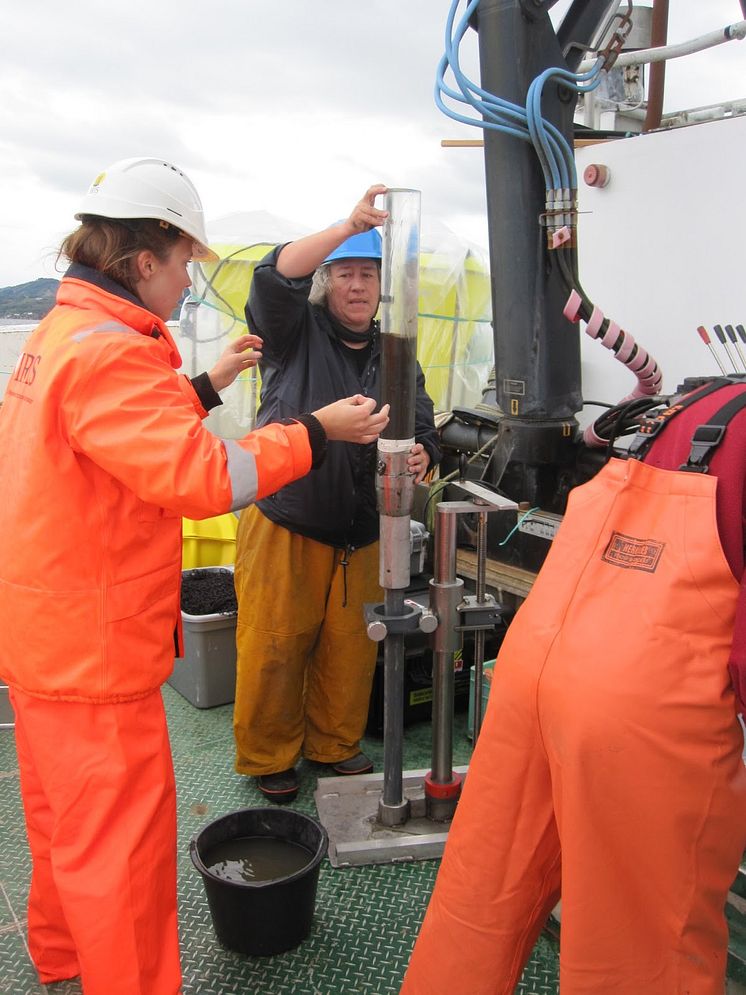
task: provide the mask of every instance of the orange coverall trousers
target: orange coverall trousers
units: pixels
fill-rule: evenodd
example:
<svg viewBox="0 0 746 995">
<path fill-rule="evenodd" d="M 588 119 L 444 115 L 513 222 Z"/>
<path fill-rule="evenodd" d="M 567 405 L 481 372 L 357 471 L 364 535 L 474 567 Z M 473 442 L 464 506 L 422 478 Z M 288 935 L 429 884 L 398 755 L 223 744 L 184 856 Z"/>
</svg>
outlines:
<svg viewBox="0 0 746 995">
<path fill-rule="evenodd" d="M 662 471 L 636 461 L 612 460 L 594 479 L 572 492 L 566 516 L 530 594 L 510 626 L 497 662 L 484 723 L 449 836 L 435 887 L 402 989 L 402 995 L 512 995 L 546 917 L 561 896 L 560 989 L 563 995 L 723 995 L 727 944 L 724 904 L 746 844 L 746 772 L 742 758 L 743 739 L 726 667 L 739 586 L 728 568 L 715 527 L 715 478 L 695 473 Z"/>
<path fill-rule="evenodd" d="M 22 795 L 33 868 L 28 905 L 28 944 L 42 984 L 80 975 L 84 995 L 177 995 L 181 991 L 176 902 L 176 819 L 174 777 L 164 710 L 160 690 L 133 702 L 109 704 L 46 701 L 11 690 Z"/>
<path fill-rule="evenodd" d="M 357 755 L 366 724 L 378 645 L 368 638 L 362 604 L 383 600 L 378 581 L 379 543 L 354 550 L 345 569 L 342 551 L 294 533 L 272 522 L 253 505 L 242 512 L 237 535 L 235 580 L 238 602 L 237 637 L 237 677 L 234 717 L 237 773 L 249 775 L 267 774 L 292 768 L 301 755 L 316 762 L 331 763 Z"/>
</svg>

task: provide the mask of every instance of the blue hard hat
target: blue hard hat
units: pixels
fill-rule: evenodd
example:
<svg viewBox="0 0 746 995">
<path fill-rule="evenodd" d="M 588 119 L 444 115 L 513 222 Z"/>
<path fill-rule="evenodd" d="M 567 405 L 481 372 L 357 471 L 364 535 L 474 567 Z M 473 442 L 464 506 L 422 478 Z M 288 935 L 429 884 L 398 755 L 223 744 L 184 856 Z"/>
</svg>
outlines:
<svg viewBox="0 0 746 995">
<path fill-rule="evenodd" d="M 350 237 L 343 242 L 324 259 L 323 264 L 347 259 L 374 259 L 380 261 L 382 257 L 382 240 L 379 231 L 374 228 L 368 231 L 360 233 Z"/>
</svg>

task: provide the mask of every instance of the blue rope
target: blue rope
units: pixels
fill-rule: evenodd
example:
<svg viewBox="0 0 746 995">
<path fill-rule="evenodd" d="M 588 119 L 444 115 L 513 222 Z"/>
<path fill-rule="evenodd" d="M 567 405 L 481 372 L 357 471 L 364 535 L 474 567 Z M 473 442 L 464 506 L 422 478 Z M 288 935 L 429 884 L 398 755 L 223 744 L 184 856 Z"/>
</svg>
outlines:
<svg viewBox="0 0 746 995">
<path fill-rule="evenodd" d="M 505 546 L 511 538 L 520 527 L 521 524 L 532 514 L 540 510 L 538 506 L 528 510 L 525 514 L 518 519 L 515 526 L 510 531 L 503 540 L 498 543 L 499 546 Z"/>
</svg>

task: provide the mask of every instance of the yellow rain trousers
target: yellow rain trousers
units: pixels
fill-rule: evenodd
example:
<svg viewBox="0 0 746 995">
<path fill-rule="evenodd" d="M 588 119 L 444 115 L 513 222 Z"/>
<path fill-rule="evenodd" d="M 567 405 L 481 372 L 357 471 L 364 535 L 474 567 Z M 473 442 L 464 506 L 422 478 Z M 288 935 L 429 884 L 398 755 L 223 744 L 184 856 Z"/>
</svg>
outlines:
<svg viewBox="0 0 746 995">
<path fill-rule="evenodd" d="M 55 701 L 33 697 L 11 687 L 22 798 L 33 865 L 28 905 L 28 947 L 42 985 L 80 975 L 84 995 L 178 995 L 181 991 L 176 899 L 176 808 L 174 779 L 165 714 L 160 689 L 134 701 L 116 703 Z"/>
<path fill-rule="evenodd" d="M 366 723 L 377 648 L 367 636 L 362 603 L 382 601 L 382 592 L 378 584 L 378 542 L 354 551 L 345 569 L 342 551 L 304 537 L 273 523 L 253 505 L 242 512 L 237 535 L 235 579 L 238 602 L 237 639 L 237 677 L 234 719 L 237 772 L 257 776 L 292 768 L 301 755 L 322 764 L 336 762 L 357 755 Z"/>
<path fill-rule="evenodd" d="M 715 508 L 716 479 L 699 473 L 662 471 L 636 461 L 612 460 L 593 480 L 571 492 L 568 512 L 533 588 L 510 627 L 496 664 L 487 711 L 428 909 L 402 989 L 404 995 L 512 995 L 543 924 L 562 894 L 560 989 L 563 995 L 722 995 L 727 951 L 724 904 L 746 844 L 746 772 L 742 759 L 742 740 L 727 665 L 739 586 L 729 569 L 717 535 Z"/>
</svg>

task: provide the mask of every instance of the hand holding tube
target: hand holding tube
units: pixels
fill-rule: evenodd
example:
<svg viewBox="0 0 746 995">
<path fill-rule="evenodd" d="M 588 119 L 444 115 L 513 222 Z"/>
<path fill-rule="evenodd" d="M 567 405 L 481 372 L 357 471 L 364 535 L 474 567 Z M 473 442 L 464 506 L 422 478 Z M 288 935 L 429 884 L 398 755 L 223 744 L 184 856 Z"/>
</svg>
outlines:
<svg viewBox="0 0 746 995">
<path fill-rule="evenodd" d="M 428 470 L 430 463 L 430 456 L 428 452 L 421 443 L 416 443 L 411 449 L 408 456 L 407 463 L 409 472 L 414 475 L 414 484 L 420 483 L 424 478 Z"/>
<path fill-rule="evenodd" d="M 353 234 L 368 231 L 375 227 L 382 225 L 388 217 L 388 211 L 375 208 L 375 197 L 387 193 L 387 187 L 381 183 L 369 187 L 362 199 L 355 205 L 347 220 Z"/>
<path fill-rule="evenodd" d="M 389 404 L 385 404 L 379 412 L 375 412 L 376 401 L 372 398 L 366 398 L 359 394 L 340 400 L 312 413 L 318 419 L 325 431 L 329 440 L 344 441 L 362 444 L 375 442 L 388 423 Z"/>
</svg>

